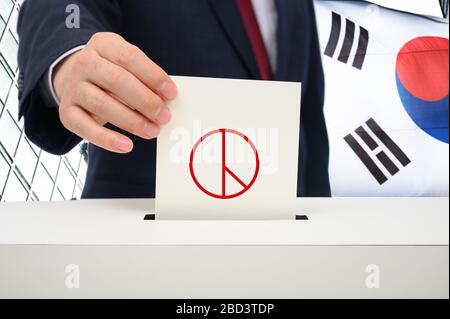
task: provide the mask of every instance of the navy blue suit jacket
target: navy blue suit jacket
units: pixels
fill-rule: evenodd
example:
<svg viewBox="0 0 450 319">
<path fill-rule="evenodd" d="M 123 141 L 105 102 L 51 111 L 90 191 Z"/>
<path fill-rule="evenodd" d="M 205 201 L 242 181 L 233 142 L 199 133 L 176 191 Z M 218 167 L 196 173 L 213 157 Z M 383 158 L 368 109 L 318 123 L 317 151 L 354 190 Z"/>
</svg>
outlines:
<svg viewBox="0 0 450 319">
<path fill-rule="evenodd" d="M 65 129 L 60 122 L 57 109 L 46 104 L 38 84 L 49 67 L 60 55 L 77 46 L 86 43 L 94 33 L 106 31 L 119 33 L 128 41 L 138 46 L 153 60 L 172 75 L 250 79 L 259 79 L 258 69 L 237 7 L 234 0 L 27 0 L 21 10 L 18 27 L 20 39 L 19 55 L 20 77 L 20 116 L 25 117 L 25 131 L 30 140 L 48 152 L 55 154 L 67 153 L 80 142 L 79 138 Z M 278 0 L 278 55 L 277 70 L 274 80 L 303 82 L 298 190 L 298 196 L 330 196 L 328 169 L 329 147 L 323 112 L 324 81 L 312 0 Z M 125 155 L 117 155 L 90 145 L 87 178 L 83 194 L 83 198 L 152 198 L 155 193 L 156 140 L 149 141 L 127 134 L 134 142 L 135 146 L 132 153 Z M 80 5 L 81 29 L 67 29 L 64 23 L 67 17 L 66 8 L 70 4 Z"/>
</svg>

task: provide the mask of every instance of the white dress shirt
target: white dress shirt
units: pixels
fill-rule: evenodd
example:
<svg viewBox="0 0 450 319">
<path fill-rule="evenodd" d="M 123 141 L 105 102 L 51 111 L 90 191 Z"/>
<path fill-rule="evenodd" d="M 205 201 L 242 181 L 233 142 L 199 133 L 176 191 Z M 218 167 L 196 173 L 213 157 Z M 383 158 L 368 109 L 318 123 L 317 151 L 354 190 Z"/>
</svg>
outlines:
<svg viewBox="0 0 450 319">
<path fill-rule="evenodd" d="M 274 74 L 276 70 L 277 58 L 277 35 L 278 15 L 276 7 L 275 0 L 252 0 L 253 5 L 254 9 L 257 19 L 260 30 L 262 35 Z"/>
<path fill-rule="evenodd" d="M 254 8 L 258 23 L 266 48 L 272 68 L 273 72 L 276 72 L 277 50 L 277 31 L 278 17 L 275 0 L 251 0 Z M 47 80 L 49 89 L 52 96 L 58 106 L 60 102 L 55 92 L 53 84 L 53 72 L 55 67 L 66 57 L 82 49 L 84 45 L 69 50 L 54 61 L 47 72 L 48 76 Z"/>
</svg>

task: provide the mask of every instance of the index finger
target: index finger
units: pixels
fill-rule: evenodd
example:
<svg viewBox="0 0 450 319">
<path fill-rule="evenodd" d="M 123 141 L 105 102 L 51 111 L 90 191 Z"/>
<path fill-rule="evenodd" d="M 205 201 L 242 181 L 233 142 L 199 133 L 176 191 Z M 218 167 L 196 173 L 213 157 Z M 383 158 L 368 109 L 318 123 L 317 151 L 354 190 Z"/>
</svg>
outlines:
<svg viewBox="0 0 450 319">
<path fill-rule="evenodd" d="M 98 54 L 109 61 L 122 67 L 127 70 L 135 76 L 145 85 L 162 98 L 166 100 L 171 100 L 175 98 L 177 94 L 177 89 L 175 84 L 164 70 L 146 56 L 146 54 L 136 46 L 133 45 L 124 40 L 121 36 L 114 34 L 108 34 L 93 40 L 95 44 L 94 46 Z"/>
</svg>

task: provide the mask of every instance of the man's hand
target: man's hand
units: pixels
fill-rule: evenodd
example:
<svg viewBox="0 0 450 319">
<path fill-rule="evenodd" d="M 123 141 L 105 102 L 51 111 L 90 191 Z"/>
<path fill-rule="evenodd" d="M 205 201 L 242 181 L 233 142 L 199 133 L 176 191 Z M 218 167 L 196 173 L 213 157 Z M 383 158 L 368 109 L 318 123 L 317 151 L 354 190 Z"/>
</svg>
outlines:
<svg viewBox="0 0 450 319">
<path fill-rule="evenodd" d="M 97 33 L 91 39 L 85 48 L 73 54 L 60 63 L 54 72 L 53 82 L 56 93 L 61 102 L 59 110 L 60 118 L 64 126 L 69 130 L 84 139 L 104 149 L 118 153 L 128 153 L 133 149 L 133 143 L 129 138 L 119 133 L 104 127 L 105 123 L 109 123 L 142 138 L 147 139 L 155 138 L 159 134 L 160 126 L 170 121 L 171 115 L 169 108 L 165 105 L 165 101 L 174 99 L 177 94 L 176 86 L 167 74 L 138 48 L 125 41 L 121 36 L 111 33 Z"/>
</svg>

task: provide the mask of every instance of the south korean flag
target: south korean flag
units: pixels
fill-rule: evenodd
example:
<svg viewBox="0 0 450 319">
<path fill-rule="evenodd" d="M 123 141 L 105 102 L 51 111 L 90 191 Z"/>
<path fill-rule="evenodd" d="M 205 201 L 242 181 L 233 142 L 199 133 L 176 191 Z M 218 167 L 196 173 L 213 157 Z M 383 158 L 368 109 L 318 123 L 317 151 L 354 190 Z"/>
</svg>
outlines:
<svg viewBox="0 0 450 319">
<path fill-rule="evenodd" d="M 449 191 L 449 103 L 449 32 L 447 23 L 427 17 L 381 7 L 369 2 L 357 1 L 326 1 L 316 0 L 315 4 L 326 82 L 325 115 L 330 137 L 330 174 L 333 196 L 449 196 Z"/>
</svg>

